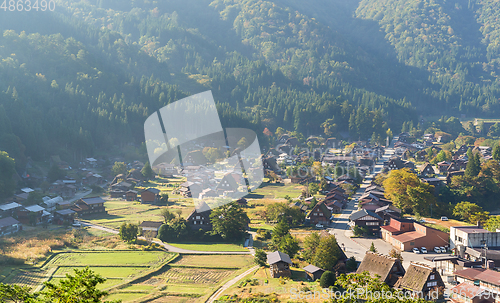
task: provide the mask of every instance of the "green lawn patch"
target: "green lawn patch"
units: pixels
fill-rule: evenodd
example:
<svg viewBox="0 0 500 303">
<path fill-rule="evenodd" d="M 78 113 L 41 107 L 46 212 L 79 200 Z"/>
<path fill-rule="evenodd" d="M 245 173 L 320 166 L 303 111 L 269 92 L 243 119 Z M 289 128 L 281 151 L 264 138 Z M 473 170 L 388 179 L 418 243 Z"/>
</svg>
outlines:
<svg viewBox="0 0 500 303">
<path fill-rule="evenodd" d="M 271 199 L 284 199 L 287 195 L 292 198 L 295 198 L 301 194 L 303 189 L 306 187 L 301 185 L 295 184 L 288 184 L 286 185 L 282 183 L 264 183 L 250 194 L 254 196 Z"/>
</svg>

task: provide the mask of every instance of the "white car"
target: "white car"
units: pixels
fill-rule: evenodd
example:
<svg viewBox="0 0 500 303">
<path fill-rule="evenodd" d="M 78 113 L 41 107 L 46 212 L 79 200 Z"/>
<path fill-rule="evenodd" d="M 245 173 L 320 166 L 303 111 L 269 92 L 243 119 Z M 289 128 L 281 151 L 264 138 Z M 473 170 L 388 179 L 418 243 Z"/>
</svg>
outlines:
<svg viewBox="0 0 500 303">
<path fill-rule="evenodd" d="M 441 221 L 448 221 L 448 218 L 446 216 L 442 216 L 441 219 Z"/>
<path fill-rule="evenodd" d="M 425 254 L 427 253 L 427 249 L 425 247 L 421 247 L 421 252 Z"/>
<path fill-rule="evenodd" d="M 318 228 L 324 228 L 324 226 L 323 225 L 318 223 L 318 224 L 315 225 L 317 229 Z"/>
<path fill-rule="evenodd" d="M 439 253 L 441 253 L 441 251 L 440 247 L 434 247 L 434 252 Z"/>
<path fill-rule="evenodd" d="M 414 252 L 412 253 L 420 254 L 420 250 L 419 249 L 415 247 L 415 249 L 414 247 L 412 251 Z"/>
<path fill-rule="evenodd" d="M 447 251 L 445 247 L 440 247 L 441 253 L 447 253 Z"/>
</svg>

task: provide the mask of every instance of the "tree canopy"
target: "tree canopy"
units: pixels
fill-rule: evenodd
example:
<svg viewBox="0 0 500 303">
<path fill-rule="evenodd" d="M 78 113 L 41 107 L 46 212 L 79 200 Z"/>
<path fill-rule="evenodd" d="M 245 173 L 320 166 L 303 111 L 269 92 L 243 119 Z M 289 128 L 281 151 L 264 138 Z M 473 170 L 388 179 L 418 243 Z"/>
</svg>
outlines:
<svg viewBox="0 0 500 303">
<path fill-rule="evenodd" d="M 213 209 L 210 215 L 210 221 L 212 225 L 212 230 L 214 234 L 220 235 L 223 239 L 232 240 L 237 240 L 242 237 L 245 232 L 249 222 L 249 219 L 246 213 L 239 205 L 233 202 L 218 207 L 218 208 Z"/>
</svg>

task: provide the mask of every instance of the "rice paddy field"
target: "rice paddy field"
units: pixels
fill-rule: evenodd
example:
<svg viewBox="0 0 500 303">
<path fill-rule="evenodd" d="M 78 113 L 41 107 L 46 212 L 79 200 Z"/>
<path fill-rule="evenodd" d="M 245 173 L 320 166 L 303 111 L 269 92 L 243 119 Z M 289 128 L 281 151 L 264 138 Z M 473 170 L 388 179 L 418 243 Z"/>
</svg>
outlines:
<svg viewBox="0 0 500 303">
<path fill-rule="evenodd" d="M 74 274 L 74 268 L 83 268 L 88 266 L 91 270 L 107 279 L 104 284 L 99 285 L 99 289 L 106 289 L 144 275 L 159 268 L 166 263 L 174 258 L 177 254 L 159 251 L 81 251 L 77 252 L 62 252 L 54 254 L 47 262 L 40 267 L 22 267 L 13 270 L 0 281 L 6 283 L 28 286 L 34 289 L 41 289 L 45 281 L 57 282 L 66 277 L 66 274 Z"/>
<path fill-rule="evenodd" d="M 51 257 L 40 267 L 21 267 L 8 271 L 3 268 L 0 282 L 28 286 L 35 290 L 43 290 L 43 282 L 48 281 L 57 283 L 66 277 L 66 274 L 74 274 L 74 269 L 87 267 L 107 280 L 102 284 L 98 285 L 98 289 L 107 290 L 110 294 L 105 300 L 114 300 L 119 299 L 125 302 L 203 302 L 222 284 L 253 265 L 253 257 L 248 255 L 181 255 L 160 251 L 63 251 L 55 254 Z"/>
<path fill-rule="evenodd" d="M 128 285 L 113 292 L 107 299 L 111 300 L 118 299 L 122 299 L 127 296 L 134 296 L 143 295 L 138 302 L 146 301 L 151 302 L 203 302 L 217 289 L 224 283 L 254 265 L 252 256 L 244 255 L 188 255 L 182 254 L 172 262 L 163 270 L 159 273 L 137 282 L 128 284 Z"/>
</svg>

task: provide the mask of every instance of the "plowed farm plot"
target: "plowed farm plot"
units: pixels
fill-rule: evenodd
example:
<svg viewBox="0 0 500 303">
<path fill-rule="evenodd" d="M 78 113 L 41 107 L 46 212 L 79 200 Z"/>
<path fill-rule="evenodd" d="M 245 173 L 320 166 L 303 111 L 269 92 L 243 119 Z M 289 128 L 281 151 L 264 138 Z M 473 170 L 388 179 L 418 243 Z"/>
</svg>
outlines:
<svg viewBox="0 0 500 303">
<path fill-rule="evenodd" d="M 173 284 L 217 284 L 227 277 L 229 277 L 235 270 L 204 269 L 196 268 L 178 268 L 172 267 L 165 273 L 159 276 L 164 279 L 166 283 Z"/>
<path fill-rule="evenodd" d="M 192 302 L 205 302 L 209 295 L 226 281 L 234 277 L 247 268 L 253 265 L 253 260 L 252 256 L 240 255 L 182 255 L 173 262 L 169 264 L 166 270 L 146 280 L 136 284 L 136 287 L 153 287 L 159 291 L 163 297 L 191 298 Z"/>
<path fill-rule="evenodd" d="M 41 284 L 47 276 L 48 272 L 43 270 L 37 271 L 27 271 L 21 270 L 10 282 L 9 280 L 9 284 L 14 284 L 34 288 Z"/>
</svg>

